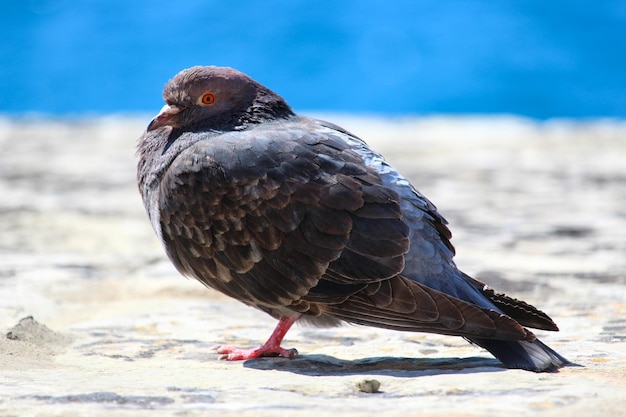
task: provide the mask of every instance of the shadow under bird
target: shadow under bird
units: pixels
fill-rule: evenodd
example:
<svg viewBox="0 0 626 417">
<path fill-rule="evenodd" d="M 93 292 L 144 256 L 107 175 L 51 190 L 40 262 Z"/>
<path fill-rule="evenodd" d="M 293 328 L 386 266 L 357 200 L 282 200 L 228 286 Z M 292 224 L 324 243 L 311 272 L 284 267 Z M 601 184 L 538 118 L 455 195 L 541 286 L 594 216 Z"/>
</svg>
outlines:
<svg viewBox="0 0 626 417">
<path fill-rule="evenodd" d="M 559 330 L 549 316 L 527 303 L 499 293 L 460 271 L 453 262 L 454 250 L 446 220 L 439 214 L 435 206 L 362 140 L 333 123 L 296 115 L 282 97 L 240 72 L 230 68 L 197 66 L 182 71 L 166 84 L 163 95 L 166 104 L 148 126 L 138 145 L 138 182 L 143 201 L 153 227 L 172 262 L 181 273 L 280 320 L 265 345 L 245 350 L 223 345 L 217 350 L 231 360 L 271 356 L 294 357 L 297 350 L 281 348 L 283 337 L 296 320 L 320 326 L 334 326 L 344 322 L 403 331 L 416 331 L 460 336 L 490 352 L 508 367 L 537 371 L 554 371 L 569 362 L 538 339 L 527 327 L 553 331 Z"/>
</svg>

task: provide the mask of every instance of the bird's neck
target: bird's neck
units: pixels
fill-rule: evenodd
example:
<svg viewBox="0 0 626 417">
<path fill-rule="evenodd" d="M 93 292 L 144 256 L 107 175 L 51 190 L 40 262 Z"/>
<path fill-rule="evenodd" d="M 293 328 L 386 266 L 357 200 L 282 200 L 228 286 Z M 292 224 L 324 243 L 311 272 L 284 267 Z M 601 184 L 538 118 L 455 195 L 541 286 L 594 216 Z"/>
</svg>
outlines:
<svg viewBox="0 0 626 417">
<path fill-rule="evenodd" d="M 238 121 L 238 125 L 240 129 L 244 129 L 248 126 L 278 119 L 285 119 L 296 115 L 282 97 L 265 88 L 259 88 L 255 97 L 252 103 L 248 108 L 246 112 L 242 114 Z"/>
</svg>

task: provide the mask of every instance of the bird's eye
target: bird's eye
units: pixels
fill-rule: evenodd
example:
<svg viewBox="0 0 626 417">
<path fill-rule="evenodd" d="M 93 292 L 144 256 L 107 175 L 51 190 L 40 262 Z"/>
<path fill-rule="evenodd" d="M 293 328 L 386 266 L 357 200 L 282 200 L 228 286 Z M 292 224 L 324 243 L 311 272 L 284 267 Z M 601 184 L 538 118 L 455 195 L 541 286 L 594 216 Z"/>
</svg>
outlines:
<svg viewBox="0 0 626 417">
<path fill-rule="evenodd" d="M 213 104 L 215 100 L 215 98 L 214 94 L 210 93 L 205 93 L 200 99 L 200 103 L 198 104 L 208 105 Z"/>
</svg>

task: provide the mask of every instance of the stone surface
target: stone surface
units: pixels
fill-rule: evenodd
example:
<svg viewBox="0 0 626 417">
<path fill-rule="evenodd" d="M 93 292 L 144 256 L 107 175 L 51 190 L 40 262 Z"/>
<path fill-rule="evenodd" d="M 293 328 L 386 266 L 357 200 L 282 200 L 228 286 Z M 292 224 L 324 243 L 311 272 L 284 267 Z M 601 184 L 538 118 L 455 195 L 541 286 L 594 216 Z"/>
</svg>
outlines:
<svg viewBox="0 0 626 417">
<path fill-rule="evenodd" d="M 434 335 L 401 333 L 354 326 L 326 329 L 295 327 L 286 337 L 285 346 L 297 348 L 301 355 L 294 359 L 267 358 L 242 362 L 221 362 L 212 347 L 228 342 L 245 348 L 266 340 L 275 321 L 178 275 L 168 263 L 149 225 L 136 190 L 134 145 L 148 119 L 112 118 L 68 121 L 0 118 L 0 416 L 95 415 L 122 416 L 198 415 L 247 416 L 369 416 L 471 416 L 500 415 L 567 416 L 622 415 L 626 402 L 626 123 L 613 121 L 536 123 L 514 118 L 438 118 L 382 120 L 327 116 L 360 136 L 379 150 L 431 200 L 450 221 L 461 269 L 503 291 L 533 303 L 551 315 L 562 329 L 559 333 L 537 332 L 543 340 L 578 365 L 550 375 L 503 369 L 495 359 L 461 339 Z M 381 385 L 375 390 L 365 381 L 376 381 Z"/>
</svg>

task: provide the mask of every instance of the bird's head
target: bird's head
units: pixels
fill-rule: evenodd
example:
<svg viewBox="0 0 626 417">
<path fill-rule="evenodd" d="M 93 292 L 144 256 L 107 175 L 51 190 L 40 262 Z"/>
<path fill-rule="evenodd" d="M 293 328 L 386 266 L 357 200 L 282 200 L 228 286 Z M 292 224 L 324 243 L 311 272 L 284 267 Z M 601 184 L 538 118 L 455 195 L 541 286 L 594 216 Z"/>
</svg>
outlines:
<svg viewBox="0 0 626 417">
<path fill-rule="evenodd" d="M 169 81 L 164 88 L 163 95 L 166 104 L 148 126 L 148 131 L 167 126 L 174 128 L 201 128 L 222 130 L 243 128 L 248 124 L 294 114 L 282 98 L 244 74 L 231 68 L 208 66 L 196 66 L 182 71 Z"/>
</svg>

